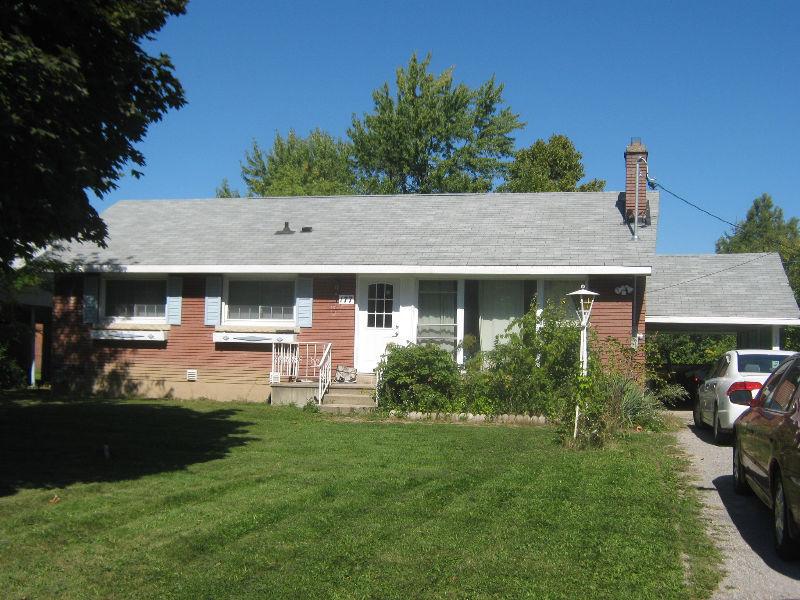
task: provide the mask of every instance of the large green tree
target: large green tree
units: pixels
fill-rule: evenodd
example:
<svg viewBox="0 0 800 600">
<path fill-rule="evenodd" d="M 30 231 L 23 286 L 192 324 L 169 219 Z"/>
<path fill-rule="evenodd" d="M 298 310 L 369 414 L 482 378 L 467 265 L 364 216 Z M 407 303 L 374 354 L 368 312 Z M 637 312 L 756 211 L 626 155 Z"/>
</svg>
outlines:
<svg viewBox="0 0 800 600">
<path fill-rule="evenodd" d="M 350 161 L 350 145 L 319 129 L 315 129 L 304 139 L 291 130 L 286 137 L 276 134 L 272 147 L 266 154 L 255 140 L 245 157 L 245 162 L 242 166 L 242 175 L 250 196 L 300 196 L 353 194 L 355 190 L 355 178 Z"/>
<path fill-rule="evenodd" d="M 501 107 L 503 86 L 495 82 L 494 77 L 474 89 L 462 83 L 454 84 L 452 67 L 437 75 L 428 72 L 431 55 L 420 61 L 414 53 L 406 68 L 398 68 L 396 74 L 396 89 L 393 94 L 388 83 L 373 92 L 374 111 L 360 118 L 354 115 L 348 133 L 352 142 L 357 173 L 365 191 L 387 193 L 483 192 L 491 190 L 495 180 L 505 175 L 506 163 L 513 154 L 514 139 L 511 134 L 524 125 L 508 107 Z"/>
<path fill-rule="evenodd" d="M 509 166 L 506 181 L 498 190 L 511 192 L 604 191 L 606 180 L 594 179 L 579 185 L 585 174 L 581 153 L 576 149 L 572 141 L 564 135 L 554 134 L 548 140 L 538 139 L 534 144 L 515 153 L 514 160 Z"/>
<path fill-rule="evenodd" d="M 785 218 L 782 208 L 776 205 L 768 194 L 763 194 L 755 199 L 744 220 L 737 222 L 735 230 L 731 233 L 726 233 L 716 241 L 716 253 L 773 252 L 779 252 L 796 299 L 800 303 L 800 221 L 797 217 Z M 800 350 L 800 328 L 791 328 L 787 334 L 786 348 Z"/>
<path fill-rule="evenodd" d="M 142 154 L 135 146 L 144 136 L 150 124 L 160 119 L 168 110 L 185 104 L 184 94 L 168 55 L 149 55 L 141 45 L 162 28 L 169 16 L 183 14 L 187 0 L 118 0 L 110 3 L 96 0 L 28 0 L 24 2 L 6 1 L 0 7 L 0 144 L 3 149 L 0 200 L 0 268 L 8 274 L 15 257 L 29 258 L 40 248 L 59 240 L 81 240 L 104 244 L 106 226 L 90 203 L 91 193 L 101 197 L 116 187 L 116 182 L 129 164 L 139 167 L 146 163 Z"/>
</svg>

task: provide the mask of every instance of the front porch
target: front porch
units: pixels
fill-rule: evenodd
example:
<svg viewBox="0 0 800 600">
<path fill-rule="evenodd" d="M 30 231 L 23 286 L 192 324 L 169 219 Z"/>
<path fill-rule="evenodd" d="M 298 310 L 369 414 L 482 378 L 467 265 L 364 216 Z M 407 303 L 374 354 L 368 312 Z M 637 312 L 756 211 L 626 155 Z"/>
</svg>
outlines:
<svg viewBox="0 0 800 600">
<path fill-rule="evenodd" d="M 327 342 L 285 342 L 273 344 L 272 365 L 270 374 L 271 394 L 270 402 L 274 405 L 293 405 L 302 407 L 310 403 L 318 405 L 321 411 L 343 413 L 375 409 L 375 375 L 371 373 L 359 374 L 353 368 L 339 365 L 334 369 L 332 362 L 333 343 Z"/>
</svg>

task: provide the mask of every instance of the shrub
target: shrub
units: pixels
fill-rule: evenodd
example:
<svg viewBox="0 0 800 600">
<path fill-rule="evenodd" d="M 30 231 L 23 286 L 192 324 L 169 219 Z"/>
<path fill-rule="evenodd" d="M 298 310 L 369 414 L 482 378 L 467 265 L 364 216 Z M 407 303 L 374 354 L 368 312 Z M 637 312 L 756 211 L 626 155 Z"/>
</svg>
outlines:
<svg viewBox="0 0 800 600">
<path fill-rule="evenodd" d="M 0 389 L 9 389 L 21 387 L 25 386 L 25 373 L 8 353 L 7 346 L 0 344 Z"/>
<path fill-rule="evenodd" d="M 451 353 L 431 344 L 421 345 L 412 344 L 407 346 L 390 346 L 377 368 L 379 384 L 377 390 L 379 402 L 382 407 L 404 411 L 445 412 L 460 412 L 462 408 L 459 403 L 460 373 Z"/>
</svg>

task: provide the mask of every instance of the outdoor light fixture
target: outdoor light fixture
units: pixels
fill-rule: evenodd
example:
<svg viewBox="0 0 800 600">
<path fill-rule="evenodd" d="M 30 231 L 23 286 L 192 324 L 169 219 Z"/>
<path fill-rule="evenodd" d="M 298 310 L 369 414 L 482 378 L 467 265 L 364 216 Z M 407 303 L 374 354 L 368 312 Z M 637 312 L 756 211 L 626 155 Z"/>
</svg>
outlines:
<svg viewBox="0 0 800 600">
<path fill-rule="evenodd" d="M 581 375 L 585 377 L 588 372 L 588 330 L 589 320 L 594 301 L 599 294 L 589 290 L 582 284 L 579 290 L 568 293 L 567 296 L 571 297 L 575 303 L 576 309 L 580 316 L 581 335 L 580 336 L 580 353 Z M 574 433 L 573 438 L 577 437 L 577 432 L 579 412 L 579 404 L 576 404 L 576 411 Z"/>
</svg>

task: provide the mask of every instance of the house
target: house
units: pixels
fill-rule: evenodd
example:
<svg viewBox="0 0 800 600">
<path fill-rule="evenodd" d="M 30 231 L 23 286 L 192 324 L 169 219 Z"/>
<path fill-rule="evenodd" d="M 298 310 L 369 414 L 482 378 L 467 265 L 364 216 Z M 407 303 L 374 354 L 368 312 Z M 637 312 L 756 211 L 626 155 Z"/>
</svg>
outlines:
<svg viewBox="0 0 800 600">
<path fill-rule="evenodd" d="M 57 383 L 147 395 L 264 401 L 272 386 L 288 378 L 322 380 L 316 395 L 322 397 L 332 369 L 342 365 L 371 373 L 389 343 L 433 342 L 451 350 L 458 361 L 464 361 L 464 339 L 488 350 L 513 319 L 522 315 L 532 300 L 558 302 L 582 284 L 598 293 L 590 324 L 600 339 L 612 337 L 625 344 L 641 347 L 651 322 L 649 302 L 659 308 L 652 326 L 703 326 L 701 321 L 669 321 L 685 314 L 703 319 L 698 307 L 682 302 L 687 286 L 679 283 L 729 257 L 688 258 L 655 256 L 660 194 L 646 189 L 642 166 L 648 150 L 638 141 L 625 148 L 626 192 L 313 197 L 140 201 L 119 201 L 102 214 L 110 230 L 107 248 L 74 244 L 61 257 L 77 266 L 73 273 L 56 277 L 53 301 L 53 364 Z M 735 325 L 768 328 L 800 323 L 800 315 L 782 271 L 776 272 L 774 255 L 761 261 L 771 269 L 763 283 L 781 303 L 772 310 L 751 296 L 723 309 L 722 316 L 758 314 L 758 319 Z M 651 299 L 652 279 L 661 290 Z M 708 304 L 702 294 L 690 302 Z"/>
</svg>

